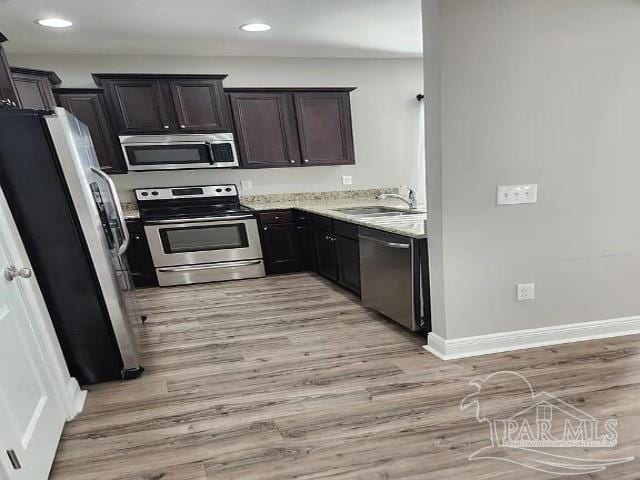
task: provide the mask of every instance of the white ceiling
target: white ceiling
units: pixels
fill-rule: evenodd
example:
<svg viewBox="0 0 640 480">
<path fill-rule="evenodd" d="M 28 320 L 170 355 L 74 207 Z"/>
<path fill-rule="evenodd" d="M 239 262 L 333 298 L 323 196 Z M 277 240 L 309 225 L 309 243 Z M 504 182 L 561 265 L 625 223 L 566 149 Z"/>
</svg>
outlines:
<svg viewBox="0 0 640 480">
<path fill-rule="evenodd" d="M 361 57 L 384 58 L 421 57 L 421 40 L 420 0 L 0 0 L 0 29 L 10 40 L 5 45 L 9 52 L 30 53 L 98 53 L 313 57 Z M 74 25 L 67 29 L 52 29 L 36 25 L 33 20 L 46 17 L 60 17 L 73 21 Z M 262 20 L 274 27 L 270 32 L 250 33 L 239 30 L 238 25 Z"/>
</svg>

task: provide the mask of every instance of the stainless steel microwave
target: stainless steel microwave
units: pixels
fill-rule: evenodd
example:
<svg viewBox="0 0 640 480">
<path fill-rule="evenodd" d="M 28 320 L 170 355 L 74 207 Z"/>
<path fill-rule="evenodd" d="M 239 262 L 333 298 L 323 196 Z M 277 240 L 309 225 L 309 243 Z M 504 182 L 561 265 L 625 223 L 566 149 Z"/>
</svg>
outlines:
<svg viewBox="0 0 640 480">
<path fill-rule="evenodd" d="M 217 133 L 215 134 L 187 134 L 165 135 L 132 135 L 119 137 L 126 162 L 129 170 L 135 171 L 220 168 L 230 168 L 239 166 L 237 153 L 232 133 Z"/>
</svg>

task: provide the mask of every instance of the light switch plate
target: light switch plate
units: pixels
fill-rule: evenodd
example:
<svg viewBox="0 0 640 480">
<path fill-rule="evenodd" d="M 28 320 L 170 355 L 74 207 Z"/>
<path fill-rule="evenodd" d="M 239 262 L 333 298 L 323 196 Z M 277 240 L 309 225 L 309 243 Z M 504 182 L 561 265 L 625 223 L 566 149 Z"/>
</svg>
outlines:
<svg viewBox="0 0 640 480">
<path fill-rule="evenodd" d="M 248 181 L 244 180 L 246 181 L 241 181 L 241 186 L 242 190 L 250 190 L 253 188 L 252 185 L 252 181 Z"/>
<path fill-rule="evenodd" d="M 497 187 L 497 205 L 508 205 L 528 203 L 537 203 L 537 198 L 538 184 L 524 184 L 522 185 L 502 185 Z"/>
<path fill-rule="evenodd" d="M 345 185 L 352 185 L 352 176 L 341 176 L 342 184 Z"/>
</svg>

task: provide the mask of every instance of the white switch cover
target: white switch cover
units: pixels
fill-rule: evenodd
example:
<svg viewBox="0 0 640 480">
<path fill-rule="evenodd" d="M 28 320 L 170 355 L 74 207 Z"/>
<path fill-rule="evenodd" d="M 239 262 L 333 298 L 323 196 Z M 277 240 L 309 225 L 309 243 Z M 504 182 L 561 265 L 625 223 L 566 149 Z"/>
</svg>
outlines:
<svg viewBox="0 0 640 480">
<path fill-rule="evenodd" d="M 502 185 L 497 187 L 497 205 L 507 205 L 527 203 L 537 203 L 537 196 L 538 184 L 525 184 L 523 185 Z"/>
<path fill-rule="evenodd" d="M 242 190 L 250 190 L 253 188 L 252 185 L 252 181 L 248 181 L 244 180 L 246 181 L 241 181 L 241 186 Z"/>
<path fill-rule="evenodd" d="M 528 284 L 517 284 L 517 301 L 534 300 L 535 298 L 535 283 L 530 283 Z"/>
<path fill-rule="evenodd" d="M 350 176 L 341 176 L 342 184 L 345 185 L 352 185 L 352 177 Z"/>
</svg>

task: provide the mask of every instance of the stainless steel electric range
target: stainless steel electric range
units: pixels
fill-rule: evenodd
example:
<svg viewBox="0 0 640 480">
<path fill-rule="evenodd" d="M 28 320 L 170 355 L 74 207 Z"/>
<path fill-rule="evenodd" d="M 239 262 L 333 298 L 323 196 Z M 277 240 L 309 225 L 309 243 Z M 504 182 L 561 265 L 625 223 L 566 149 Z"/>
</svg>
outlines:
<svg viewBox="0 0 640 480">
<path fill-rule="evenodd" d="M 264 277 L 265 273 L 257 221 L 252 210 L 240 205 L 236 185 L 207 185 L 201 186 L 135 189 L 135 194 L 160 286 L 167 286 L 238 279 Z"/>
</svg>

